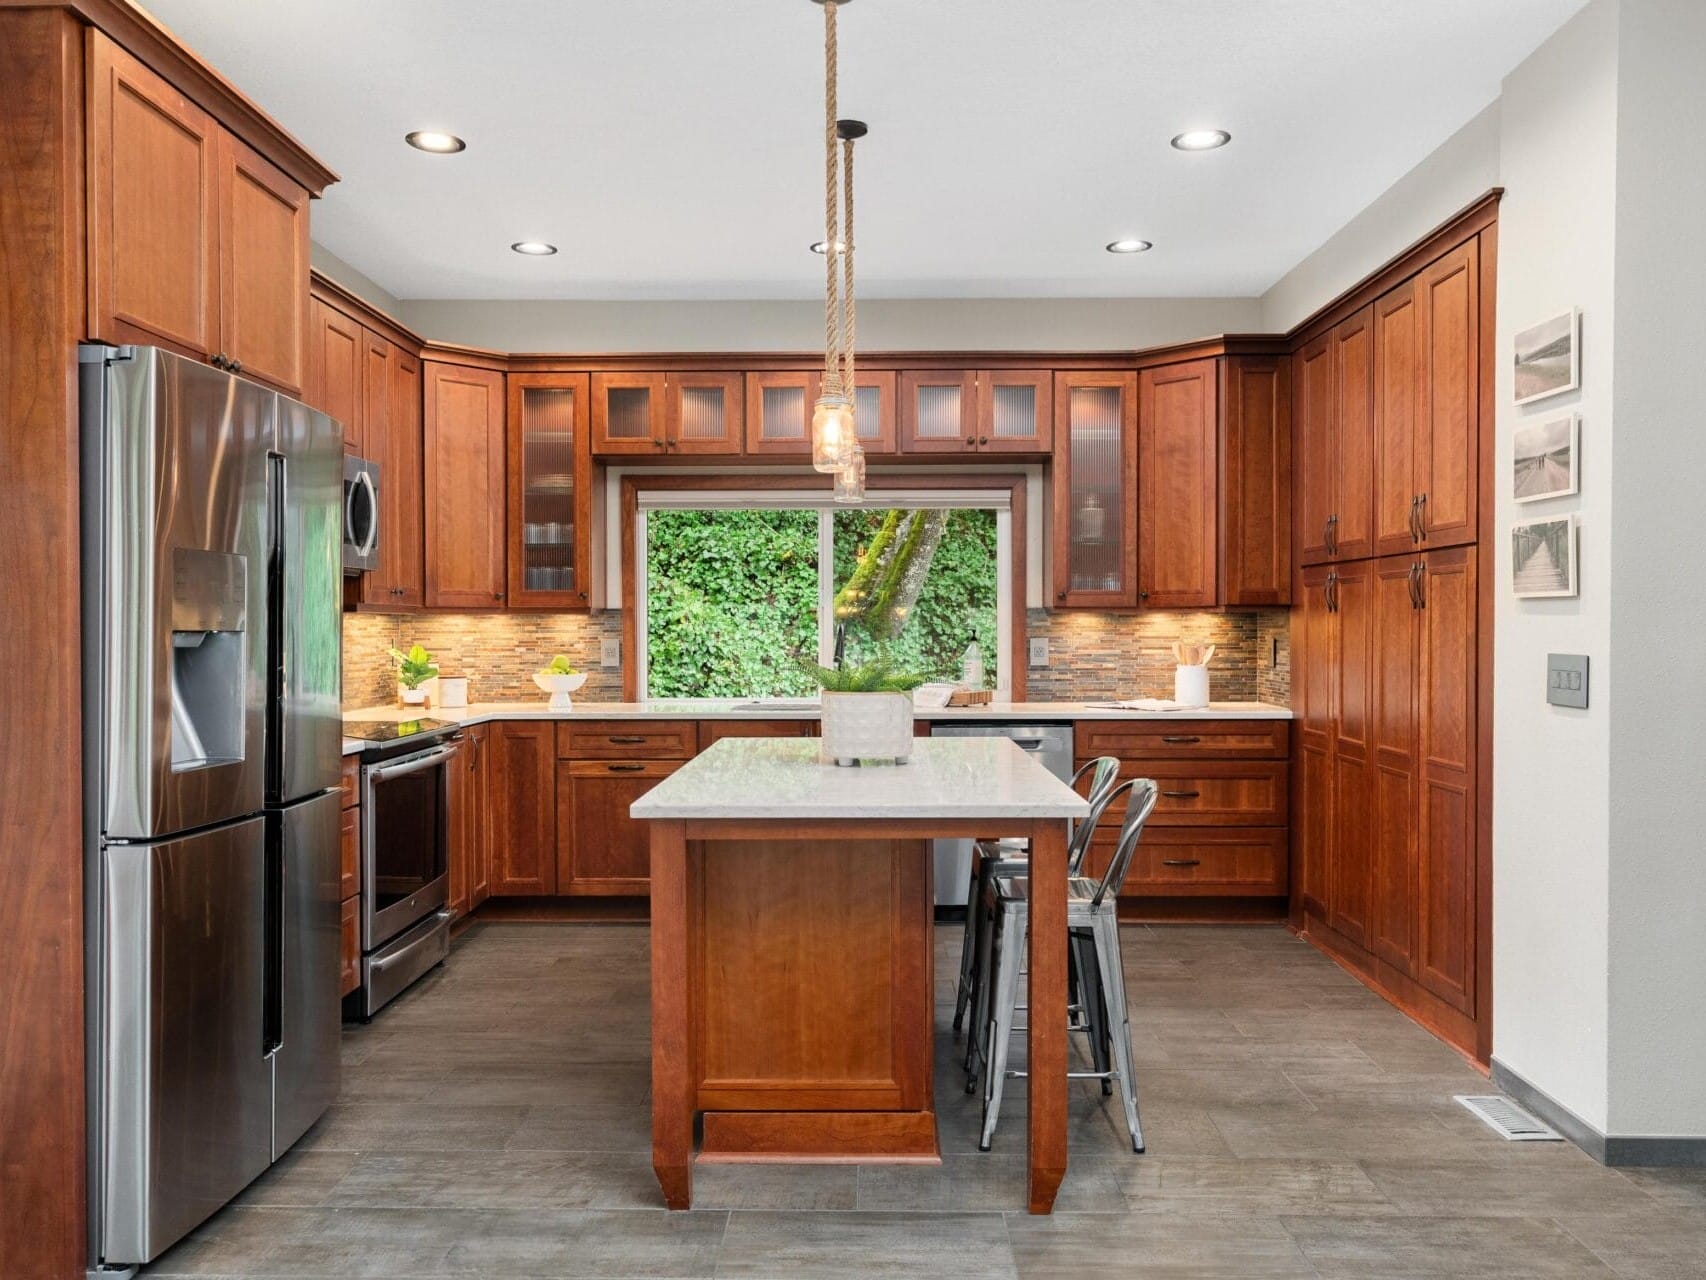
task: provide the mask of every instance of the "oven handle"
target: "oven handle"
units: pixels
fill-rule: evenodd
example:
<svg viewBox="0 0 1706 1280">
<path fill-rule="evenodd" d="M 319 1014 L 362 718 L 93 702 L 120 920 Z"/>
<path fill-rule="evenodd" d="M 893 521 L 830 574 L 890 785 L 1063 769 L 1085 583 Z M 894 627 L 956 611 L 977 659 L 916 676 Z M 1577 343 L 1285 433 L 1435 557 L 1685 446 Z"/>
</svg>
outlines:
<svg viewBox="0 0 1706 1280">
<path fill-rule="evenodd" d="M 455 744 L 446 744 L 398 760 L 371 766 L 366 770 L 366 779 L 368 784 L 423 771 L 451 758 L 458 752 Z"/>
</svg>

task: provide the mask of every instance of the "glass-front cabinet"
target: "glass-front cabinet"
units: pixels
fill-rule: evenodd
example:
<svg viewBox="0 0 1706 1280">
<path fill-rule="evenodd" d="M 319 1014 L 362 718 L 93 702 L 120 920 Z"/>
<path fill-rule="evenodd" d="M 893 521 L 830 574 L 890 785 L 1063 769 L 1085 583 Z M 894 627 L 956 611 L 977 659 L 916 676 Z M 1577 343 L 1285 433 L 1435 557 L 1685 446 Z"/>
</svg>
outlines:
<svg viewBox="0 0 1706 1280">
<path fill-rule="evenodd" d="M 750 455 L 802 455 L 810 453 L 810 423 L 813 406 L 821 393 L 822 377 L 820 370 L 753 373 L 746 374 L 746 425 L 745 452 Z M 868 455 L 890 455 L 896 451 L 896 427 L 895 410 L 896 374 L 890 370 L 855 371 L 855 428 L 858 439 Z"/>
<path fill-rule="evenodd" d="M 598 455 L 662 457 L 671 454 L 740 455 L 742 448 L 744 398 L 740 373 L 675 373 L 611 372 L 592 374 L 590 383 L 592 453 Z"/>
<path fill-rule="evenodd" d="M 1057 607 L 1135 607 L 1136 529 L 1135 472 L 1137 437 L 1137 374 L 1130 372 L 1061 372 L 1054 379 L 1052 604 Z"/>
<path fill-rule="evenodd" d="M 591 537 L 597 493 L 592 468 L 589 429 L 589 377 L 584 374 L 510 374 L 509 379 L 509 500 L 508 597 L 511 608 L 584 608 L 590 604 Z"/>
<path fill-rule="evenodd" d="M 1046 453 L 1051 449 L 1053 375 L 1049 370 L 910 371 L 900 374 L 902 450 L 909 453 L 982 453 L 993 452 Z"/>
</svg>

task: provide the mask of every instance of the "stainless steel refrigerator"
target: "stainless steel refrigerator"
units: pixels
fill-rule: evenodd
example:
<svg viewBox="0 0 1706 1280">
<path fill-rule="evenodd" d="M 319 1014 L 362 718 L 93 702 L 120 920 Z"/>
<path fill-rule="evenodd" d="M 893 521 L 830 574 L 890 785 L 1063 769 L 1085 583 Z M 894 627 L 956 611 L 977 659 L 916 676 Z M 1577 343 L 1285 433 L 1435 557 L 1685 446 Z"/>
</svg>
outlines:
<svg viewBox="0 0 1706 1280">
<path fill-rule="evenodd" d="M 154 348 L 82 347 L 80 354 L 83 459 L 86 922 L 92 1259 L 113 1268 L 149 1261 L 217 1210 L 287 1150 L 328 1107 L 339 1089 L 341 564 L 342 432 L 333 420 L 258 384 Z"/>
</svg>

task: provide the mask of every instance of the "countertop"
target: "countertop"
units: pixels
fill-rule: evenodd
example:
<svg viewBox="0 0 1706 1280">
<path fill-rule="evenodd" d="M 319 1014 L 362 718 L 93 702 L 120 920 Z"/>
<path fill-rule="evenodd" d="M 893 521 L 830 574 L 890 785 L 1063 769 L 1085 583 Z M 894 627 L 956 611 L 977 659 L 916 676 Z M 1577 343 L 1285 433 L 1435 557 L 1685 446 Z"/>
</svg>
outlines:
<svg viewBox="0 0 1706 1280">
<path fill-rule="evenodd" d="M 995 819 L 1080 818 L 1089 811 L 1087 801 L 1013 743 L 1005 738 L 918 738 L 907 763 L 839 768 L 822 756 L 820 740 L 805 738 L 726 738 L 717 742 L 668 776 L 632 804 L 629 813 L 635 819 Z"/>
<path fill-rule="evenodd" d="M 567 712 L 549 711 L 544 696 L 526 701 L 474 703 L 459 709 L 402 710 L 394 705 L 344 711 L 344 719 L 377 722 L 410 720 L 425 717 L 461 724 L 520 719 L 573 720 L 632 719 L 638 720 L 719 719 L 783 720 L 819 718 L 818 708 L 791 701 L 773 705 L 742 699 L 694 699 L 656 700 L 640 703 L 579 701 Z M 979 706 L 956 708 L 915 708 L 916 718 L 942 722 L 1069 722 L 1079 720 L 1290 720 L 1293 713 L 1286 707 L 1260 702 L 1217 702 L 1196 710 L 1162 712 L 1117 708 L 1097 702 L 996 702 Z M 352 754 L 371 744 L 345 738 L 342 752 Z"/>
</svg>

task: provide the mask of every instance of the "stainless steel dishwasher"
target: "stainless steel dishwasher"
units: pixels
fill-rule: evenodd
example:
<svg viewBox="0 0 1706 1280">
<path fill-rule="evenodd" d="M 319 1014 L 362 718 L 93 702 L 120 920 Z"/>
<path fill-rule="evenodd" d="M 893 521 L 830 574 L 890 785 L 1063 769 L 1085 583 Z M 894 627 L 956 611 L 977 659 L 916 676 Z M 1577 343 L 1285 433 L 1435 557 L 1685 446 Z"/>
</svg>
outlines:
<svg viewBox="0 0 1706 1280">
<path fill-rule="evenodd" d="M 1074 762 L 1074 733 L 1071 723 L 935 722 L 933 737 L 1005 737 L 1036 757 L 1046 768 L 1064 781 L 1071 781 Z M 973 843 L 970 839 L 939 839 L 934 842 L 935 902 L 937 907 L 964 907 L 967 902 Z"/>
</svg>

